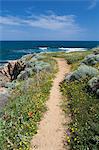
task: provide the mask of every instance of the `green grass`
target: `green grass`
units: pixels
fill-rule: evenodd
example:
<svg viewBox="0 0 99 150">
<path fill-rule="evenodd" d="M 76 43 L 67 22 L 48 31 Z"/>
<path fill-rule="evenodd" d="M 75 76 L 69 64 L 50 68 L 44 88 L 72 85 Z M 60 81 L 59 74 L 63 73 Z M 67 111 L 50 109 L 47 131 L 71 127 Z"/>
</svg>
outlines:
<svg viewBox="0 0 99 150">
<path fill-rule="evenodd" d="M 83 60 L 86 55 L 87 57 L 87 55 L 92 53 L 91 49 L 90 51 L 76 52 L 67 53 L 65 52 L 59 52 L 47 53 L 45 54 L 46 56 L 63 58 L 67 61 L 67 63 L 71 65 L 71 69 L 73 70 L 77 69 L 77 68 L 79 65 L 81 61 L 82 60 Z"/>
<path fill-rule="evenodd" d="M 52 79 L 54 78 L 54 74 L 57 72 L 57 68 L 56 61 L 50 58 L 46 58 L 45 61 L 49 62 L 51 64 L 51 68 L 50 72 L 46 71 L 42 71 L 38 74 L 33 75 L 33 77 L 32 77 L 26 81 L 22 81 L 18 87 L 12 91 L 11 97 L 10 97 L 8 102 L 4 109 L 0 112 L 0 150 L 29 150 L 30 146 L 30 142 L 32 138 L 33 135 L 37 133 L 37 130 L 38 124 L 42 117 L 44 112 L 46 111 L 46 107 L 45 103 L 48 98 L 50 89 L 52 85 Z"/>
<path fill-rule="evenodd" d="M 75 52 L 69 53 L 66 55 L 65 56 L 66 61 L 67 59 L 67 63 L 71 65 L 71 69 L 73 70 L 78 69 L 76 68 L 80 65 L 81 61 L 85 58 L 84 57 L 91 53 L 91 51 L 84 51 L 82 52 Z"/>
</svg>

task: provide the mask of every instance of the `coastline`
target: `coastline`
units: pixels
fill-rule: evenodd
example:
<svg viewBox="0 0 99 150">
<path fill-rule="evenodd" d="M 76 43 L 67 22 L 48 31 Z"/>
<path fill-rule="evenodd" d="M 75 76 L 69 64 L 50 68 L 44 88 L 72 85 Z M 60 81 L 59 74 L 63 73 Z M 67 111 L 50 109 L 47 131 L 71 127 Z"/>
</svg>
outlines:
<svg viewBox="0 0 99 150">
<path fill-rule="evenodd" d="M 37 54 L 33 55 L 33 54 L 26 55 L 19 59 L 17 65 L 14 60 L 14 64 L 15 63 L 12 67 L 10 63 L 11 71 L 15 74 L 9 73 L 14 76 L 10 77 L 10 81 L 12 78 L 12 81 L 7 83 L 6 87 L 8 90 L 8 94 L 11 94 L 8 99 L 9 100 L 4 102 L 8 105 L 2 106 L 1 114 L 1 121 L 4 122 L 6 121 L 6 125 L 3 123 L 3 127 L 5 130 L 6 134 L 2 134 L 2 143 L 1 147 L 6 148 L 9 144 L 13 150 L 13 145 L 10 145 L 9 141 L 3 139 L 7 138 L 11 140 L 17 148 L 23 149 L 25 147 L 30 150 L 30 142 L 32 138 L 37 132 L 38 121 L 39 122 L 41 121 L 42 115 L 46 110 L 46 103 L 45 103 L 48 99 L 52 85 L 52 82 L 58 70 L 57 62 L 53 58 L 63 58 L 71 67 L 71 73 L 66 75 L 60 85 L 60 91 L 63 93 L 62 108 L 65 113 L 65 119 L 73 115 L 79 122 L 79 117 L 81 117 L 82 121 L 80 126 L 75 127 L 72 123 L 67 126 L 65 124 L 66 132 L 65 130 L 64 144 L 65 146 L 70 145 L 73 150 L 73 145 L 81 147 L 83 145 L 75 143 L 75 139 L 81 143 L 82 143 L 82 136 L 84 130 L 80 130 L 86 126 L 81 125 L 91 118 L 91 117 L 88 112 L 91 105 L 95 105 L 95 114 L 98 114 L 99 110 L 97 106 L 98 100 L 97 96 L 98 92 L 98 86 L 99 62 L 99 53 L 96 48 L 93 50 L 80 52 L 64 53 L 66 52 L 47 53 Z M 14 66 L 18 66 L 21 70 L 19 71 L 16 77 Z M 83 110 L 84 110 L 83 114 L 86 113 L 88 114 L 86 118 L 81 115 Z M 67 113 L 67 106 L 69 108 L 70 114 Z M 68 105 L 68 103 L 73 106 L 73 110 Z M 83 135 L 83 136 L 86 141 L 90 140 Z M 59 66 L 66 69 L 65 65 Z M 93 118 L 94 117 L 94 113 L 90 112 Z M 61 77 L 62 71 L 59 75 L 59 79 Z M 23 131 L 20 134 L 16 131 Z M 52 103 L 53 106 L 54 107 L 56 103 Z M 51 108 L 53 114 L 51 117 L 55 114 Z M 75 132 L 78 132 L 77 138 Z M 19 137 L 25 137 L 25 143 L 23 138 Z M 88 74 L 90 78 L 86 78 Z M 89 134 L 89 130 L 85 131 Z M 72 121 L 76 122 L 75 121 L 72 117 Z M 10 127 L 9 122 L 12 122 Z M 83 100 L 86 103 L 82 103 Z M 17 136 L 19 138 L 13 138 Z M 86 91 L 86 86 L 88 88 Z M 76 94 L 76 99 L 74 98 Z M 54 96 L 57 97 L 57 94 Z M 93 82 L 94 80 L 95 78 L 95 82 Z M 52 92 L 55 92 L 56 88 L 55 90 Z M 90 123 L 94 122 L 94 120 Z M 22 61 L 24 64 L 23 66 Z M 27 136 L 29 139 L 28 141 Z M 88 109 L 85 108 L 88 107 Z M 25 64 L 25 69 L 24 67 Z M 93 84 L 88 84 L 91 83 Z M 53 101 L 53 96 L 52 99 Z M 79 99 L 79 104 L 78 102 Z M 78 110 L 79 107 L 79 112 Z M 46 131 L 45 134 L 46 136 Z M 79 115 L 80 112 L 80 116 Z"/>
<path fill-rule="evenodd" d="M 10 55 L 13 54 L 11 55 L 16 55 L 16 58 L 12 59 L 3 60 L 3 55 L 1 60 L 0 58 L 0 66 L 4 66 L 3 65 L 8 63 L 8 62 L 16 60 L 16 61 L 22 57 L 23 56 L 30 54 L 36 54 L 34 53 L 39 54 L 47 53 L 58 52 L 66 52 L 67 53 L 81 51 L 86 51 L 90 49 L 86 48 L 72 48 L 60 47 L 56 48 L 46 47 L 38 47 L 38 49 L 42 51 L 38 52 L 34 51 L 36 49 L 32 50 L 34 49 L 31 49 L 31 53 L 30 53 L 27 51 L 28 49 L 25 50 L 26 54 L 23 53 L 23 55 L 22 53 L 20 57 L 20 52 L 24 50 L 21 50 L 17 52 L 16 53 L 12 51 L 12 53 L 10 54 L 9 52 L 8 56 Z M 2 55 L 2 51 L 1 49 L 1 53 Z M 6 53 L 5 54 L 6 56 Z"/>
</svg>

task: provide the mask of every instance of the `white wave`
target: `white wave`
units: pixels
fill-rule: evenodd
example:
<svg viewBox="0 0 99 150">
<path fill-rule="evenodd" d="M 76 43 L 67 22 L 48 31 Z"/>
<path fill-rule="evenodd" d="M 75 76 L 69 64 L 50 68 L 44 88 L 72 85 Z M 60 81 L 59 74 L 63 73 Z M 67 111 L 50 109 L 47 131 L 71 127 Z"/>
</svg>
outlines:
<svg viewBox="0 0 99 150">
<path fill-rule="evenodd" d="M 73 52 L 82 51 L 86 51 L 88 49 L 84 48 L 70 48 L 65 52 Z"/>
<path fill-rule="evenodd" d="M 58 48 L 63 51 L 70 52 L 82 51 L 86 51 L 88 49 L 84 48 L 68 48 L 60 47 L 62 48 Z"/>
<path fill-rule="evenodd" d="M 60 47 L 62 48 L 58 48 L 58 49 L 63 50 L 68 50 L 68 48 Z"/>
<path fill-rule="evenodd" d="M 47 50 L 47 47 L 39 47 L 40 50 Z"/>
</svg>

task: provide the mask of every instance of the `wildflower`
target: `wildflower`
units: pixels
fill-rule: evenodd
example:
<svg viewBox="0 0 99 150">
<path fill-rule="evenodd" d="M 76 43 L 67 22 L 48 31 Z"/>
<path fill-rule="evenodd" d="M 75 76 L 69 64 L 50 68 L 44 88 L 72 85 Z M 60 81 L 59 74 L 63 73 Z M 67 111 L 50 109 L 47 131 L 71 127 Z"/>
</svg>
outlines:
<svg viewBox="0 0 99 150">
<path fill-rule="evenodd" d="M 80 143 L 78 140 L 77 143 Z"/>
<path fill-rule="evenodd" d="M 68 137 L 70 136 L 65 137 L 67 138 L 67 140 L 71 139 Z"/>
<path fill-rule="evenodd" d="M 25 134 L 28 135 L 28 133 Z"/>
<path fill-rule="evenodd" d="M 74 132 L 74 128 L 71 128 L 72 132 Z"/>
<path fill-rule="evenodd" d="M 68 128 L 66 132 L 69 137 L 70 135 L 70 130 Z"/>
<path fill-rule="evenodd" d="M 33 114 L 33 112 L 28 112 L 28 116 L 31 118 Z"/>
<path fill-rule="evenodd" d="M 74 138 L 74 141 L 77 141 L 77 138 Z"/>
<path fill-rule="evenodd" d="M 70 139 L 69 138 L 67 142 L 70 143 Z"/>
<path fill-rule="evenodd" d="M 22 142 L 20 142 L 20 146 L 22 146 Z"/>
</svg>

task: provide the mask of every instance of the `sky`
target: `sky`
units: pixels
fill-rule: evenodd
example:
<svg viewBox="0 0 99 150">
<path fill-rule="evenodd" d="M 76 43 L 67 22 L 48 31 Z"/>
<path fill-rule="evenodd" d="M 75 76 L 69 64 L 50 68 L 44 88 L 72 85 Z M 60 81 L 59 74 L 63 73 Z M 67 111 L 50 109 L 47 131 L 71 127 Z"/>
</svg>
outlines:
<svg viewBox="0 0 99 150">
<path fill-rule="evenodd" d="M 0 40 L 68 40 L 77 41 L 75 40 L 84 41 L 99 41 L 99 0 L 0 0 Z"/>
</svg>

